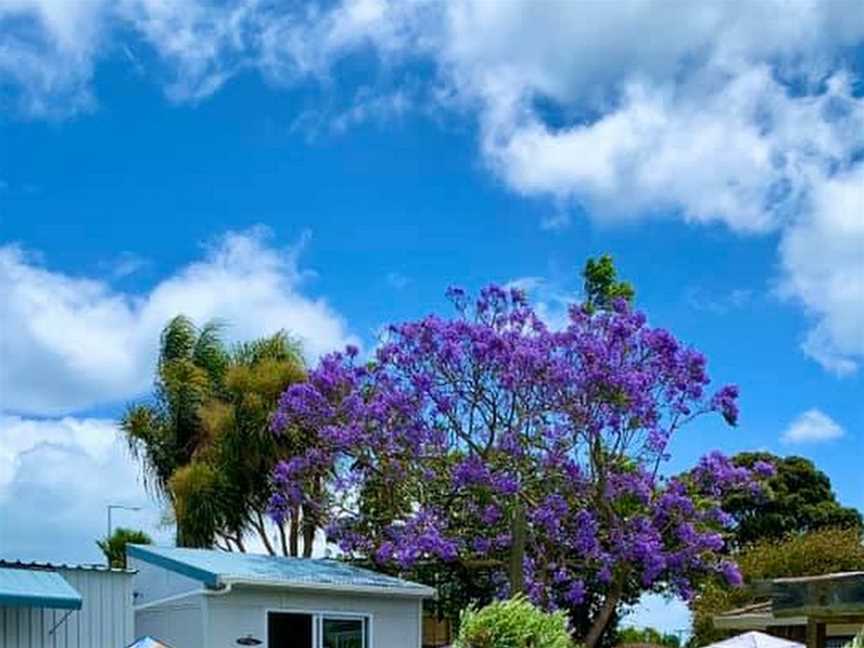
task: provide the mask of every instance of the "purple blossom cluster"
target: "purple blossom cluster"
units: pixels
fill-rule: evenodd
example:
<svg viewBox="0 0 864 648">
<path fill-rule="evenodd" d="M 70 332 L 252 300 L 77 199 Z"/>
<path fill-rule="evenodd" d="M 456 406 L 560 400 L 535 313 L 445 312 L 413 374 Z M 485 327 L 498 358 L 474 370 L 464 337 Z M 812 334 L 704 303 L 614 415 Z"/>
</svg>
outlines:
<svg viewBox="0 0 864 648">
<path fill-rule="evenodd" d="M 424 561 L 499 561 L 502 574 L 513 547 L 514 521 L 523 520 L 525 537 L 524 574 L 528 594 L 542 605 L 571 607 L 584 603 L 590 593 L 625 587 L 671 591 L 688 598 L 698 577 L 716 573 L 733 583 L 741 579 L 734 566 L 721 558 L 724 528 L 730 523 L 717 503 L 730 490 L 758 488 L 758 479 L 770 476 L 771 466 L 740 468 L 718 453 L 703 458 L 687 478 L 667 480 L 658 475 L 672 436 L 697 416 L 718 412 L 729 425 L 737 423 L 737 388 L 728 385 L 711 394 L 704 355 L 679 343 L 669 332 L 648 326 L 645 317 L 620 300 L 612 309 L 592 313 L 574 304 L 566 327 L 553 331 L 537 316 L 521 292 L 490 286 L 472 304 L 462 290 L 449 291 L 458 313 L 452 320 L 434 316 L 392 327 L 370 363 L 359 363 L 356 348 L 324 357 L 305 383 L 288 388 L 271 423 L 275 434 L 298 429 L 315 440 L 308 452 L 280 463 L 273 476 L 272 515 L 280 521 L 294 505 L 318 511 L 331 537 L 348 553 L 406 569 Z"/>
</svg>

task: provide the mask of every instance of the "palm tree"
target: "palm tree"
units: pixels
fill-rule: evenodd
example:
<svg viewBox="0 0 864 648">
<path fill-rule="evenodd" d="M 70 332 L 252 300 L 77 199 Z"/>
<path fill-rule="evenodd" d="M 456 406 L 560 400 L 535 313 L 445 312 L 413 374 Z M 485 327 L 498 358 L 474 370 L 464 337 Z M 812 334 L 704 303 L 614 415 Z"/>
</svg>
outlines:
<svg viewBox="0 0 864 648">
<path fill-rule="evenodd" d="M 102 551 L 110 567 L 123 569 L 126 569 L 126 544 L 152 544 L 152 539 L 143 531 L 124 528 L 117 528 L 111 535 L 103 540 L 97 540 L 96 544 Z"/>
<path fill-rule="evenodd" d="M 168 503 L 176 524 L 178 546 L 217 546 L 224 549 L 245 551 L 244 536 L 256 532 L 268 552 L 277 553 L 269 534 L 265 514 L 271 492 L 270 475 L 277 460 L 300 450 L 290 435 L 277 440 L 269 431 L 269 421 L 282 392 L 291 384 L 305 379 L 305 370 L 299 346 L 284 331 L 228 349 L 220 337 L 221 325 L 212 322 L 199 329 L 183 315 L 169 321 L 162 333 L 154 394 L 150 402 L 130 406 L 120 423 L 134 456 L 141 460 L 145 481 L 151 491 Z M 283 553 L 290 553 L 297 541 L 286 542 L 286 529 L 278 529 Z M 288 532 L 289 537 L 299 532 L 292 527 Z"/>
</svg>

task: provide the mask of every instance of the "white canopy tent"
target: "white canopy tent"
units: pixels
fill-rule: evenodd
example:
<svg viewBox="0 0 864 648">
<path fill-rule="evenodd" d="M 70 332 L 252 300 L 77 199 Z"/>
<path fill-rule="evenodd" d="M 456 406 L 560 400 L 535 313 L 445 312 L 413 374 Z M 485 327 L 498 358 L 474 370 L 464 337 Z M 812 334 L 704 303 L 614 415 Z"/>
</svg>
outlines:
<svg viewBox="0 0 864 648">
<path fill-rule="evenodd" d="M 788 639 L 779 638 L 759 631 L 750 631 L 722 641 L 711 644 L 704 648 L 805 648 L 804 644 L 799 643 Z"/>
<path fill-rule="evenodd" d="M 139 639 L 135 642 L 126 648 L 171 648 L 166 644 L 147 636 L 144 637 Z"/>
</svg>

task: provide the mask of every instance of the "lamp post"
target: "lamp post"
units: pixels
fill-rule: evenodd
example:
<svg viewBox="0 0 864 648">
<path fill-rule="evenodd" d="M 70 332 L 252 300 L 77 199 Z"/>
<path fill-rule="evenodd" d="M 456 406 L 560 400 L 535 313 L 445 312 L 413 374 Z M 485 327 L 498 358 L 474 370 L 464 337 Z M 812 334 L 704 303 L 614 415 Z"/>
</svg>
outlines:
<svg viewBox="0 0 864 648">
<path fill-rule="evenodd" d="M 120 505 L 116 504 L 109 504 L 107 507 L 107 530 L 106 541 L 111 538 L 112 528 L 112 511 L 114 510 L 141 511 L 141 507 Z"/>
</svg>

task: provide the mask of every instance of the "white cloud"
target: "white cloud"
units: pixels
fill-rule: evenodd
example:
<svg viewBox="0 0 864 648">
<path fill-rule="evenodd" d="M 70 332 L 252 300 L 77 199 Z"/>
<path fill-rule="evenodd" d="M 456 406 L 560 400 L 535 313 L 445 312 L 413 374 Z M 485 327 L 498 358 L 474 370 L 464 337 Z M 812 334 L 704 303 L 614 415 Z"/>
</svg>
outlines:
<svg viewBox="0 0 864 648">
<path fill-rule="evenodd" d="M 107 504 L 137 507 L 139 511 L 114 511 L 112 529 L 121 526 L 144 530 L 159 544 L 173 543 L 173 526 L 166 523 L 167 516 L 160 504 L 144 489 L 140 475 L 140 468 L 130 455 L 114 421 L 108 419 L 90 418 L 34 419 L 0 414 L 0 556 L 13 559 L 61 562 L 101 562 L 103 558 L 95 543 L 95 539 L 104 537 L 107 527 Z M 258 535 L 250 534 L 246 539 L 247 550 L 264 553 L 265 549 Z M 323 537 L 318 536 L 315 544 L 314 555 L 324 555 L 328 548 Z M 271 529 L 272 540 L 276 542 L 275 529 Z"/>
<path fill-rule="evenodd" d="M 113 421 L 105 419 L 28 419 L 0 414 L 0 520 L 0 553 L 11 558 L 63 561 L 99 561 L 101 557 L 94 540 L 105 535 L 106 525 L 106 504 L 113 503 L 141 507 L 141 512 L 116 514 L 114 523 L 144 529 L 157 538 L 167 540 L 170 532 L 159 525 L 161 513 L 145 493 L 138 477 L 138 470 L 126 450 Z"/>
<path fill-rule="evenodd" d="M 97 404 L 122 401 L 144 393 L 151 384 L 160 329 L 172 317 L 181 312 L 200 323 L 213 318 L 226 321 L 229 339 L 246 339 L 285 329 L 301 339 L 310 358 L 354 340 L 342 318 L 322 299 L 303 295 L 304 274 L 297 265 L 297 250 L 282 251 L 269 246 L 263 231 L 227 234 L 207 249 L 204 258 L 177 271 L 141 296 L 117 291 L 102 280 L 69 276 L 42 268 L 31 255 L 14 246 L 0 247 L 0 358 L 0 410 L 41 415 L 80 411 Z"/>
<path fill-rule="evenodd" d="M 789 425 L 782 436 L 782 442 L 790 444 L 817 443 L 831 441 L 842 437 L 845 433 L 842 427 L 820 410 L 814 408 L 804 412 Z"/>
<path fill-rule="evenodd" d="M 622 627 L 649 628 L 654 628 L 663 633 L 677 634 L 685 641 L 690 632 L 692 620 L 692 614 L 687 604 L 680 599 L 667 597 L 659 594 L 643 594 L 640 598 L 639 602 L 626 610 L 621 622 Z M 680 633 L 685 633 L 683 638 Z"/>
<path fill-rule="evenodd" d="M 106 1 L 102 0 L 88 0 L 80 2 L 59 2 L 51 0 L 0 0 L 0 27 L 5 35 L 0 45 L 0 87 L 7 86 L 18 87 L 19 92 L 12 107 L 23 114 L 39 117 L 62 117 L 93 108 L 95 103 L 91 88 L 93 64 L 104 34 Z M 25 28 L 12 29 L 13 20 Z"/>
<path fill-rule="evenodd" d="M 807 217 L 797 221 L 784 231 L 780 252 L 784 273 L 782 293 L 801 302 L 816 322 L 803 344 L 804 351 L 828 369 L 840 374 L 847 374 L 855 371 L 864 355 L 864 164 L 859 164 L 850 171 L 838 174 L 815 187 L 811 195 L 812 205 Z"/>
<path fill-rule="evenodd" d="M 527 276 L 514 279 L 506 283 L 504 287 L 509 289 L 513 288 L 521 290 L 529 296 L 533 307 L 539 318 L 548 326 L 553 329 L 561 329 L 567 326 L 569 322 L 569 308 L 572 304 L 581 302 L 581 296 L 555 282 L 539 276 Z"/>
<path fill-rule="evenodd" d="M 862 150 L 864 146 L 864 99 L 853 91 L 855 81 L 843 64 L 844 48 L 864 44 L 864 17 L 859 0 L 667 2 L 628 0 L 613 3 L 432 1 L 342 0 L 333 4 L 282 5 L 251 0 L 229 2 L 134 0 L 63 3 L 46 0 L 0 0 L 0 17 L 28 15 L 42 30 L 13 30 L 0 51 L 0 78 L 21 89 L 21 100 L 32 112 L 49 114 L 58 103 L 71 111 L 93 107 L 90 85 L 96 60 L 120 40 L 127 51 L 145 49 L 162 63 L 155 71 L 173 100 L 202 100 L 242 70 L 256 70 L 272 84 L 287 85 L 312 76 L 326 85 L 344 82 L 333 74 L 335 62 L 359 52 L 374 52 L 381 64 L 344 110 L 335 109 L 334 131 L 377 117 L 384 121 L 433 102 L 439 114 L 447 109 L 476 119 L 480 153 L 488 168 L 514 192 L 551 197 L 558 209 L 558 223 L 573 204 L 597 219 L 633 219 L 660 214 L 696 223 L 717 222 L 743 233 L 779 232 L 782 292 L 810 312 L 814 324 L 802 348 L 835 373 L 851 373 L 864 356 L 861 307 Z M 426 63 L 425 87 L 393 87 L 407 63 Z M 807 250 L 815 239 L 821 248 L 841 251 L 837 262 Z"/>
</svg>

